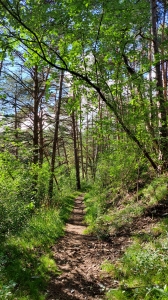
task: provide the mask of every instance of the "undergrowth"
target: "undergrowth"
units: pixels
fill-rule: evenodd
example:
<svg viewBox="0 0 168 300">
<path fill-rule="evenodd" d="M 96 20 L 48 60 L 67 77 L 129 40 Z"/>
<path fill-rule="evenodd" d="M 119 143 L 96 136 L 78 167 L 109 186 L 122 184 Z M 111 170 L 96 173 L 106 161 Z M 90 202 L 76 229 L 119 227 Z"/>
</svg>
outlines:
<svg viewBox="0 0 168 300">
<path fill-rule="evenodd" d="M 152 207 L 161 201 L 165 200 L 167 196 L 167 188 L 168 180 L 167 175 L 163 175 L 154 179 L 147 185 L 143 188 L 138 191 L 138 195 L 135 193 L 130 193 L 121 189 L 116 196 L 116 189 L 114 190 L 111 188 L 105 189 L 98 193 L 93 188 L 89 193 L 85 195 L 86 215 L 85 219 L 88 225 L 87 232 L 93 233 L 99 236 L 114 234 L 118 231 L 123 227 L 131 224 L 131 223 L 137 216 L 141 216 L 145 211 L 148 207 Z"/>
<path fill-rule="evenodd" d="M 87 231 L 97 235 L 97 237 L 102 238 L 117 236 L 121 231 L 127 227 L 131 229 L 129 232 L 131 245 L 127 248 L 122 256 L 117 261 L 113 262 L 109 259 L 102 264 L 102 277 L 108 273 L 111 278 L 111 282 L 114 288 L 109 289 L 106 293 L 105 299 L 110 300 L 125 300 L 129 299 L 140 300 L 156 300 L 154 299 L 164 300 L 168 299 L 168 280 L 167 276 L 168 272 L 168 218 L 166 213 L 162 212 L 160 217 L 150 224 L 145 228 L 134 230 L 133 225 L 137 218 L 143 217 L 146 212 L 150 212 L 150 218 L 152 219 L 157 210 L 162 204 L 167 203 L 167 182 L 168 184 L 167 173 L 155 178 L 149 183 L 134 193 L 132 192 L 121 190 L 118 195 L 108 188 L 97 194 L 93 190 L 85 196 L 86 212 L 86 221 L 89 226 Z"/>
<path fill-rule="evenodd" d="M 134 240 L 132 245 L 129 247 L 121 258 L 113 264 L 109 261 L 105 261 L 102 265 L 102 270 L 105 272 L 110 274 L 112 281 L 118 282 L 118 287 L 113 289 L 109 290 L 106 295 L 106 299 L 111 300 L 119 300 L 134 299 L 141 300 L 143 299 L 148 300 L 157 299 L 164 300 L 168 299 L 168 280 L 167 276 L 168 270 L 168 243 L 167 238 L 168 222 L 168 218 L 159 224 L 163 230 L 163 234 L 158 238 L 152 239 L 153 236 L 151 232 L 151 240 L 147 242 L 143 242 L 139 240 Z"/>
<path fill-rule="evenodd" d="M 35 300 L 43 300 L 47 296 L 45 294 L 47 283 L 51 275 L 56 275 L 60 273 L 52 256 L 51 247 L 55 242 L 57 238 L 64 234 L 64 223 L 68 218 L 72 209 L 75 196 L 76 194 L 63 197 L 59 202 L 58 207 L 54 208 L 43 207 L 37 210 L 27 222 L 25 226 L 17 232 L 17 231 L 10 233 L 3 241 L 0 246 L 0 299 Z"/>
</svg>

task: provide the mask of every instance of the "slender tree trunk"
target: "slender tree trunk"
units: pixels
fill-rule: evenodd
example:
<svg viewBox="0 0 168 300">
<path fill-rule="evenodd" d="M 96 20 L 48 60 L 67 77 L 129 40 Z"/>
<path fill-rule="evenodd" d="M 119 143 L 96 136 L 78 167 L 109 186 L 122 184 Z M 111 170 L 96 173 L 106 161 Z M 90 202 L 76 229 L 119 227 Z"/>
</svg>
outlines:
<svg viewBox="0 0 168 300">
<path fill-rule="evenodd" d="M 92 136 L 92 150 L 91 159 L 92 157 L 91 166 L 91 171 L 93 180 L 95 181 L 96 165 L 97 151 L 98 151 L 97 147 L 98 147 L 96 144 L 95 139 L 93 134 Z M 94 123 L 93 110 L 92 113 L 92 133 L 94 130 Z"/>
<path fill-rule="evenodd" d="M 38 69 L 38 68 L 37 64 L 33 69 L 33 74 L 32 78 L 34 82 L 33 98 L 34 102 L 33 115 L 34 113 L 33 134 L 33 146 L 34 152 L 33 163 L 36 164 L 37 164 L 42 157 L 39 159 L 39 153 L 41 156 L 42 155 L 43 147 L 41 149 L 41 154 L 40 154 L 39 143 L 41 146 L 41 142 L 43 145 L 43 141 L 42 133 L 43 135 L 42 120 L 42 111 L 41 114 L 41 121 L 39 115 L 40 104 L 42 101 L 42 97 L 44 96 L 46 89 L 46 84 L 40 91 L 40 86 L 41 82 L 40 77 L 41 74 Z M 49 75 L 50 69 L 51 68 L 47 68 L 46 72 L 45 70 L 45 76 L 43 72 L 43 77 L 42 81 L 45 82 L 47 81 Z M 40 144 L 39 141 L 39 133 L 40 135 Z M 41 129 L 40 127 L 41 125 Z"/>
<path fill-rule="evenodd" d="M 81 163 L 82 177 L 84 180 L 84 170 L 83 155 L 83 149 L 82 134 L 82 104 L 81 106 L 82 102 L 81 104 L 82 99 L 80 102 L 80 126 L 79 133 L 80 149 Z"/>
<path fill-rule="evenodd" d="M 43 130 L 43 113 L 41 109 L 39 120 L 39 131 L 40 139 L 39 144 L 40 142 L 39 153 L 39 163 L 41 167 L 43 163 L 43 158 L 44 154 L 43 156 L 44 149 L 44 145 Z"/>
<path fill-rule="evenodd" d="M 50 162 L 49 159 L 49 155 L 47 151 L 46 150 L 45 148 L 44 153 L 44 154 L 49 165 Z M 60 190 L 57 179 L 54 173 L 54 179 L 57 186 L 58 190 Z"/>
<path fill-rule="evenodd" d="M 65 145 L 64 139 L 62 139 L 62 143 L 64 152 L 65 160 L 67 167 L 67 175 L 69 175 L 70 174 L 69 165 L 67 153 Z"/>
<path fill-rule="evenodd" d="M 33 161 L 34 165 L 37 165 L 38 163 L 39 158 L 38 156 L 39 152 L 38 133 L 38 124 L 39 118 L 38 114 L 39 102 L 38 93 L 39 95 L 39 91 L 38 72 L 38 68 L 36 65 L 33 69 L 33 79 L 34 83 L 33 96 L 34 103 L 33 112 L 33 150 Z M 37 193 L 37 188 L 38 174 L 36 170 L 35 171 L 33 176 L 32 189 L 33 193 L 34 191 L 34 196 L 36 200 L 36 205 L 39 205 L 38 200 L 36 197 Z"/>
<path fill-rule="evenodd" d="M 61 71 L 60 78 L 59 87 L 59 91 L 58 104 L 55 117 L 55 124 L 54 137 L 52 150 L 51 165 L 50 174 L 49 185 L 48 196 L 49 194 L 50 203 L 51 205 L 53 194 L 53 186 L 54 174 L 55 166 L 56 152 L 56 148 L 58 141 L 58 136 L 59 122 L 60 112 L 62 96 L 63 91 L 63 87 L 64 71 Z"/>
<path fill-rule="evenodd" d="M 34 82 L 34 90 L 33 94 L 34 102 L 34 107 L 33 112 L 34 116 L 33 129 L 33 154 L 34 152 L 33 159 L 33 163 L 36 164 L 38 163 L 39 146 L 38 139 L 38 126 L 39 118 L 38 114 L 39 102 L 39 91 L 38 74 L 38 68 L 36 65 L 34 68 L 34 78 L 33 76 Z"/>
<path fill-rule="evenodd" d="M 17 144 L 18 140 L 18 123 L 17 108 L 17 97 L 15 94 L 14 102 L 15 118 L 14 126 L 15 132 L 15 140 L 16 144 L 15 149 L 15 156 L 17 160 L 18 158 L 18 148 Z M 16 87 L 16 94 L 17 92 L 17 85 Z"/>
<path fill-rule="evenodd" d="M 76 173 L 76 184 L 77 190 L 80 190 L 81 186 L 80 181 L 80 175 L 79 160 L 78 153 L 77 138 L 77 134 L 76 123 L 74 110 L 71 115 L 72 121 L 73 136 L 74 150 L 75 167 Z"/>
<path fill-rule="evenodd" d="M 89 151 L 89 144 L 88 146 L 89 140 L 88 134 L 89 132 L 89 119 L 88 112 L 88 108 L 87 106 L 87 110 L 86 115 L 87 113 L 86 120 L 87 124 L 86 125 L 86 163 L 85 168 L 86 180 L 88 180 L 88 167 Z"/>
<path fill-rule="evenodd" d="M 146 149 L 145 145 L 138 139 L 136 137 L 133 133 L 129 128 L 126 123 L 124 123 L 118 112 L 116 108 L 115 101 L 113 101 L 113 94 L 111 100 L 103 93 L 101 88 L 98 83 L 96 84 L 94 80 L 92 82 L 91 80 L 85 72 L 81 73 L 80 73 L 68 66 L 69 65 L 65 63 L 63 67 L 54 63 L 54 62 L 47 57 L 43 51 L 39 53 L 36 52 L 36 48 L 35 50 L 30 46 L 31 51 L 32 51 L 38 55 L 42 59 L 53 67 L 58 70 L 62 70 L 68 72 L 73 76 L 75 76 L 86 83 L 92 88 L 99 94 L 101 98 L 114 113 L 117 119 L 124 130 L 128 135 L 137 145 L 142 151 L 144 155 L 148 160 L 151 164 L 154 169 L 158 171 L 158 167 L 157 165 L 153 160 L 150 154 Z M 168 153 L 167 148 L 167 143 L 165 139 L 167 136 L 167 131 L 165 113 L 165 108 L 163 104 L 163 99 L 161 96 L 160 102 L 161 106 L 160 109 L 162 117 L 162 121 L 164 121 L 161 128 L 161 139 L 163 140 L 161 143 L 162 147 L 163 159 L 167 164 L 167 157 Z M 7 5 L 2 1 L 0 1 L 1 4 L 4 9 L 22 26 L 32 34 L 34 33 L 28 28 L 23 19 L 21 20 L 14 11 L 12 8 Z M 39 38 L 38 43 L 42 50 L 43 48 L 43 43 L 42 43 Z M 155 7 L 156 2 L 155 0 L 151 0 L 152 7 Z M 60 60 L 64 63 L 64 60 L 62 56 L 60 56 Z M 38 32 L 36 36 L 36 34 L 33 34 L 37 41 Z M 160 88 L 159 90 L 161 94 L 163 94 L 163 90 L 162 92 Z M 158 74 L 160 68 L 161 67 L 157 68 L 158 72 L 157 71 Z M 23 42 L 24 41 L 20 38 L 21 42 Z M 162 85 L 158 85 L 159 88 Z"/>
<path fill-rule="evenodd" d="M 167 95 L 168 97 L 167 92 L 167 61 L 162 60 L 161 65 L 162 63 L 162 76 L 163 80 L 164 94 L 164 98 L 166 102 L 167 100 Z M 162 42 L 163 44 L 166 38 L 165 28 L 166 26 L 166 7 L 164 9 L 163 23 L 162 26 Z M 163 46 L 161 50 L 162 56 L 163 58 L 166 54 Z M 166 1 L 165 4 L 166 5 Z"/>
<path fill-rule="evenodd" d="M 102 127 L 102 117 L 103 119 L 102 112 L 102 105 L 101 100 L 99 94 L 98 96 L 98 101 L 99 105 L 98 103 L 99 115 L 99 119 L 100 125 L 99 123 L 100 128 L 100 132 L 98 137 L 99 141 L 99 144 L 97 146 L 98 150 L 97 148 L 98 153 L 100 151 L 101 154 L 103 151 L 103 142 L 104 138 L 103 140 Z"/>
<path fill-rule="evenodd" d="M 154 126 L 153 126 L 155 118 L 154 109 L 153 95 L 152 82 L 152 62 L 153 58 L 152 60 L 153 55 L 152 50 L 152 41 L 149 42 L 149 47 L 148 58 L 150 62 L 149 80 L 149 93 L 150 109 L 150 123 L 152 128 L 154 128 Z M 152 32 L 149 33 L 152 34 Z"/>
<path fill-rule="evenodd" d="M 155 67 L 156 71 L 157 91 L 158 101 L 159 105 L 160 119 L 160 137 L 161 139 L 160 146 L 162 157 L 163 165 L 163 169 L 167 169 L 168 165 L 168 150 L 167 152 L 168 147 L 168 143 L 167 139 L 168 135 L 167 124 L 167 119 L 166 104 L 164 99 L 163 84 L 162 79 L 161 62 L 157 60 Z M 154 54 L 156 58 L 156 60 L 159 53 L 159 46 L 157 32 L 157 1 L 155 0 L 151 0 L 152 23 L 153 41 Z"/>
</svg>

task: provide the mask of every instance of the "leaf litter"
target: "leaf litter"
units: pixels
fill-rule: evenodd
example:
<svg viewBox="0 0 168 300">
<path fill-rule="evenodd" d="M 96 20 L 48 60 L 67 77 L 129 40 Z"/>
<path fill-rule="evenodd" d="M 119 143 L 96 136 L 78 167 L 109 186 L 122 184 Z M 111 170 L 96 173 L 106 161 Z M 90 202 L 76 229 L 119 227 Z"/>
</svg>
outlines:
<svg viewBox="0 0 168 300">
<path fill-rule="evenodd" d="M 105 299 L 105 293 L 112 288 L 117 288 L 118 284 L 117 280 L 113 280 L 108 273 L 106 273 L 101 270 L 101 266 L 104 261 L 109 261 L 113 263 L 120 258 L 127 248 L 132 242 L 132 236 L 138 232 L 145 231 L 149 232 L 152 227 L 161 219 L 168 213 L 168 201 L 165 205 L 165 201 L 159 204 L 159 210 L 157 206 L 157 213 L 156 217 L 153 212 L 153 207 L 148 208 L 146 212 L 137 218 L 135 218 L 129 226 L 122 227 L 116 232 L 110 236 L 105 240 L 100 240 L 97 236 L 84 234 L 84 230 L 87 228 L 84 222 L 84 196 L 80 195 L 75 200 L 74 209 L 65 229 L 65 235 L 52 247 L 53 256 L 60 271 L 60 275 L 51 278 L 47 291 L 47 300 L 89 300 L 96 299 L 101 300 Z"/>
</svg>

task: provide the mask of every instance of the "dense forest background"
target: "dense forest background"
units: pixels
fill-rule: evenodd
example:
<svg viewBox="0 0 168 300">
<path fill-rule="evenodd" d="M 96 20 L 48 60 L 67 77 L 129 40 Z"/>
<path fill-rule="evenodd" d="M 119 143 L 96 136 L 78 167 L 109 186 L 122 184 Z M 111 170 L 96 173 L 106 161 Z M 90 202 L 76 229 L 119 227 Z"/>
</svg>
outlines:
<svg viewBox="0 0 168 300">
<path fill-rule="evenodd" d="M 110 206 L 115 207 L 119 200 L 128 195 L 134 195 L 137 202 L 141 199 L 143 187 L 158 179 L 156 186 L 163 185 L 164 198 L 166 194 L 168 159 L 168 17 L 168 4 L 166 0 L 115 0 L 111 1 L 93 0 L 64 0 L 60 1 L 38 0 L 34 1 L 0 0 L 0 166 L 1 170 L 0 187 L 0 235 L 3 242 L 2 257 L 2 270 L 8 238 L 21 231 L 33 216 L 43 214 L 52 222 L 56 217 L 52 215 L 59 211 L 61 218 L 57 223 L 65 221 L 71 208 L 74 191 L 90 191 L 95 200 L 88 202 L 88 222 L 91 231 L 103 236 L 109 235 L 109 219 L 104 217 Z M 5 289 L 2 293 L 3 297 L 14 286 L 6 282 Z"/>
</svg>

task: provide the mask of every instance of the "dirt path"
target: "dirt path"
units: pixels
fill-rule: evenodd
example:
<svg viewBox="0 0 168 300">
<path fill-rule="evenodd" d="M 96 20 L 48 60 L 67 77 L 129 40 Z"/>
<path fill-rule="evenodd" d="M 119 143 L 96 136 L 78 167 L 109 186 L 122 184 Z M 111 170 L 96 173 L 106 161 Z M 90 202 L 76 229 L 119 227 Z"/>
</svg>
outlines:
<svg viewBox="0 0 168 300">
<path fill-rule="evenodd" d="M 73 213 L 66 227 L 66 231 L 65 235 L 53 248 L 54 257 L 58 266 L 62 273 L 61 275 L 52 279 L 48 288 L 48 300 L 78 300 L 85 299 L 89 300 L 96 299 L 104 299 L 104 295 L 106 290 L 113 286 L 114 287 L 117 283 L 113 282 L 109 277 L 103 275 L 100 268 L 102 262 L 107 259 L 113 261 L 120 256 L 126 246 L 129 242 L 129 238 L 121 236 L 112 241 L 108 242 L 98 240 L 96 237 L 82 234 L 85 228 L 86 228 L 83 222 L 84 212 L 83 195 L 76 197 Z"/>
<path fill-rule="evenodd" d="M 121 256 L 125 249 L 131 242 L 132 235 L 137 234 L 143 234 L 145 232 L 150 233 L 151 228 L 159 221 L 168 214 L 168 201 L 164 200 L 158 204 L 148 207 L 146 211 L 140 216 L 135 218 L 126 226 L 121 227 L 114 235 L 111 235 L 108 241 L 99 241 L 96 237 L 82 234 L 85 228 L 86 228 L 83 222 L 84 216 L 84 210 L 83 197 L 82 195 L 76 198 L 73 213 L 66 227 L 66 231 L 65 235 L 53 248 L 53 253 L 56 262 L 61 272 L 61 275 L 51 279 L 48 289 L 48 300 L 81 300 L 85 299 L 89 300 L 96 299 L 104 299 L 105 291 L 112 287 L 116 287 L 118 283 L 102 273 L 100 267 L 103 261 L 107 259 L 111 262 L 116 261 Z"/>
</svg>

